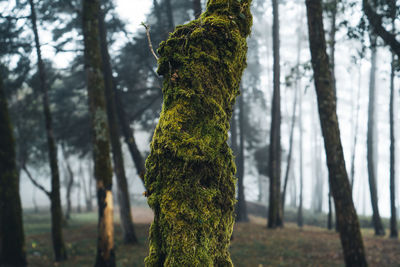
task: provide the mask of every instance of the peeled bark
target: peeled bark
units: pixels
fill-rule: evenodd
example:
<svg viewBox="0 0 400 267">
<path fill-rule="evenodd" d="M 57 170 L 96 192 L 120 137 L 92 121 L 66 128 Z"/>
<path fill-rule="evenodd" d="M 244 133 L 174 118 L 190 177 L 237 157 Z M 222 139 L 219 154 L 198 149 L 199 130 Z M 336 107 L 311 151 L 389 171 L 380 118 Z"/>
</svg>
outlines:
<svg viewBox="0 0 400 267">
<path fill-rule="evenodd" d="M 118 199 L 120 215 L 120 219 L 123 232 L 123 239 L 125 244 L 137 244 L 138 242 L 134 229 L 132 218 L 130 200 L 127 180 L 126 176 L 120 139 L 120 134 L 118 126 L 116 105 L 115 101 L 112 69 L 108 49 L 106 27 L 105 29 L 104 15 L 102 11 L 99 18 L 99 28 L 103 69 L 103 73 L 105 84 L 105 92 L 107 108 L 107 115 L 109 126 L 114 169 L 118 186 Z"/>
<path fill-rule="evenodd" d="M 164 76 L 164 99 L 162 111 L 151 145 L 151 152 L 146 162 L 146 186 L 149 206 L 154 210 L 154 221 L 150 229 L 150 254 L 145 260 L 146 266 L 233 266 L 228 249 L 234 221 L 235 189 L 234 173 L 235 169 L 232 152 L 227 143 L 229 124 L 235 99 L 239 92 L 240 79 L 245 66 L 247 48 L 246 41 L 252 21 L 249 0 L 209 0 L 201 21 L 196 20 L 177 28 L 167 41 L 161 43 L 159 50 L 160 55 L 158 73 Z"/>
<path fill-rule="evenodd" d="M 281 131 L 280 127 L 281 123 L 280 94 L 280 76 L 279 33 L 279 6 L 277 0 L 272 0 L 273 12 L 273 56 L 274 60 L 273 71 L 273 87 L 272 112 L 270 140 L 269 153 L 269 167 L 270 189 L 268 216 L 268 228 L 273 228 L 282 226 L 281 191 Z"/>
<path fill-rule="evenodd" d="M 376 37 L 371 35 L 370 37 L 371 43 L 371 65 L 370 76 L 369 93 L 368 116 L 367 143 L 367 152 L 368 174 L 369 183 L 370 191 L 370 196 L 373 213 L 373 224 L 375 232 L 375 235 L 385 235 L 385 230 L 384 230 L 379 211 L 378 202 L 378 196 L 376 180 L 376 161 L 375 140 L 375 95 L 376 87 L 375 83 L 376 75 L 376 56 L 377 52 L 376 43 Z"/>
<path fill-rule="evenodd" d="M 308 23 L 310 46 L 315 85 L 317 96 L 321 127 L 325 143 L 325 147 L 329 172 L 329 183 L 330 183 L 335 205 L 336 215 L 346 266 L 367 266 L 362 237 L 358 220 L 353 201 L 348 177 L 345 164 L 336 110 L 336 103 L 333 88 L 333 81 L 329 63 L 329 59 L 326 50 L 325 34 L 323 24 L 321 0 L 306 0 Z"/>
<path fill-rule="evenodd" d="M 37 27 L 37 23 L 35 7 L 33 1 L 34 0 L 29 0 L 31 11 L 31 19 L 34 36 L 37 58 L 38 69 L 39 75 L 43 109 L 44 113 L 47 139 L 48 154 L 51 172 L 51 193 L 50 197 L 51 207 L 51 221 L 53 248 L 55 256 L 55 261 L 63 261 L 67 259 L 67 255 L 62 232 L 63 215 L 61 206 L 60 189 L 60 178 L 57 159 L 57 149 L 53 132 L 52 119 L 50 108 L 48 93 L 48 89 L 44 64 L 42 58 L 39 37 Z"/>
<path fill-rule="evenodd" d="M 113 215 L 112 180 L 112 171 L 110 157 L 109 127 L 108 125 L 106 103 L 104 93 L 105 88 L 104 79 L 102 72 L 102 61 L 100 48 L 99 31 L 99 23 L 100 5 L 99 0 L 84 0 L 83 5 L 83 25 L 84 47 L 85 69 L 87 77 L 87 84 L 89 103 L 89 110 L 91 117 L 92 130 L 93 136 L 92 140 L 93 145 L 94 174 L 96 181 L 98 207 L 98 233 L 96 263 L 95 267 L 110 266 L 115 266 L 114 238 Z"/>
<path fill-rule="evenodd" d="M 22 210 L 19 189 L 19 178 L 17 174 L 15 143 L 12 130 L 5 93 L 3 87 L 2 77 L 0 75 L 0 164 L 0 266 L 10 266 L 21 267 L 27 265 L 25 250 L 25 242 L 22 217 Z"/>
<path fill-rule="evenodd" d="M 240 128 L 239 137 L 239 153 L 236 164 L 237 164 L 238 188 L 238 200 L 236 210 L 236 221 L 241 222 L 248 222 L 248 217 L 245 197 L 244 186 L 244 172 L 245 168 L 244 157 L 244 117 L 243 94 L 239 98 L 239 130 Z"/>
</svg>

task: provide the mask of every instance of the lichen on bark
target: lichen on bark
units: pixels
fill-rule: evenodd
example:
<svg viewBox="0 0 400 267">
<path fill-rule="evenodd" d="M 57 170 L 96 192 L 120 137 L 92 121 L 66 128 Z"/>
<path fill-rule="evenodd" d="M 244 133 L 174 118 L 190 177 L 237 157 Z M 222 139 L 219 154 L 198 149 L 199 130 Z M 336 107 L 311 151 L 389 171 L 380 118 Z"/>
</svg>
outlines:
<svg viewBox="0 0 400 267">
<path fill-rule="evenodd" d="M 151 152 L 146 162 L 147 173 L 145 178 L 149 205 L 154 210 L 155 218 L 150 230 L 150 254 L 145 260 L 147 266 L 232 266 L 228 248 L 234 222 L 235 182 L 234 174 L 236 170 L 231 150 L 227 143 L 229 124 L 235 99 L 239 92 L 239 83 L 246 64 L 247 43 L 245 38 L 249 35 L 252 22 L 250 7 L 251 0 L 208 0 L 207 9 L 198 19 L 176 28 L 167 41 L 162 42 L 158 51 L 160 55 L 158 73 L 164 76 L 163 92 L 164 100 L 161 115 L 151 143 Z"/>
</svg>

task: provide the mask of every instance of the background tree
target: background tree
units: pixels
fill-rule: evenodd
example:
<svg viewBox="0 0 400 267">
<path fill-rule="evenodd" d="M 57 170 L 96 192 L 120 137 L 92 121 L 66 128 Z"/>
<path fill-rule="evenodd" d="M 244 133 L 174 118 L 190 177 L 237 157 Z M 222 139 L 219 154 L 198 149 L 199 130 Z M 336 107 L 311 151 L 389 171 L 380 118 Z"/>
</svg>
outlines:
<svg viewBox="0 0 400 267">
<path fill-rule="evenodd" d="M 85 68 L 87 76 L 87 85 L 89 101 L 89 109 L 91 118 L 94 169 L 94 173 L 96 181 L 98 208 L 98 236 L 96 261 L 95 266 L 115 266 L 114 236 L 113 217 L 112 178 L 112 171 L 110 159 L 110 150 L 109 133 L 106 104 L 104 92 L 105 83 L 102 73 L 102 61 L 100 48 L 99 29 L 100 4 L 98 0 L 84 0 L 83 5 L 82 24 L 84 43 Z"/>
<path fill-rule="evenodd" d="M 52 234 L 53 248 L 56 261 L 62 261 L 66 260 L 67 256 L 66 250 L 63 238 L 62 227 L 63 216 L 61 207 L 60 186 L 60 181 L 57 157 L 57 150 L 52 123 L 52 118 L 50 108 L 47 83 L 46 78 L 45 67 L 42 59 L 39 36 L 37 26 L 35 6 L 33 0 L 29 0 L 29 4 L 31 9 L 31 20 L 35 43 L 37 58 L 38 71 L 39 75 L 43 109 L 46 128 L 48 151 L 48 156 L 51 172 L 51 191 L 49 197 L 50 197 L 51 207 Z"/>
<path fill-rule="evenodd" d="M 310 47 L 316 92 L 317 92 L 318 106 L 322 131 L 324 137 L 328 168 L 329 168 L 329 179 L 334 199 L 337 216 L 337 220 L 346 266 L 367 266 L 363 243 L 357 215 L 353 203 L 349 180 L 347 175 L 341 143 L 338 123 L 336 111 L 336 103 L 333 90 L 333 81 L 329 63 L 329 58 L 326 51 L 326 45 L 322 14 L 322 5 L 321 0 L 306 0 Z"/>
<path fill-rule="evenodd" d="M 3 86 L 2 74 L 0 72 L 0 152 L 0 239 L 0 266 L 14 266 L 18 267 L 27 265 L 25 250 L 25 243 L 22 216 L 21 202 L 19 192 L 19 179 L 16 166 L 16 156 L 14 140 L 11 124 L 8 112 L 8 107 L 5 93 Z"/>
<path fill-rule="evenodd" d="M 281 124 L 280 93 L 280 75 L 279 34 L 279 6 L 277 0 L 272 0 L 273 12 L 273 53 L 274 61 L 273 82 L 274 86 L 272 104 L 272 111 L 271 128 L 269 152 L 269 167 L 270 189 L 269 201 L 268 218 L 268 228 L 274 228 L 278 226 L 282 226 L 281 193 L 281 128 L 280 130 Z"/>
</svg>

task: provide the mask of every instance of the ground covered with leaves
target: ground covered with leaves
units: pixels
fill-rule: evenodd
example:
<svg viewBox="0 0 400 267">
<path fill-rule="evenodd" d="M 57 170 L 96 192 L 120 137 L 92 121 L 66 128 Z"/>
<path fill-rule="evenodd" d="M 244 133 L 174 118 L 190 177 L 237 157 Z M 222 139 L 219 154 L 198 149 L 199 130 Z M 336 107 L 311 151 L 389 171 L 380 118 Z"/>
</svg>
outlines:
<svg viewBox="0 0 400 267">
<path fill-rule="evenodd" d="M 253 266 L 257 267 L 266 266 L 344 266 L 339 237 L 334 231 L 330 231 L 318 227 L 306 226 L 302 229 L 291 223 L 286 224 L 284 229 L 268 230 L 266 226 L 266 220 L 258 217 L 251 217 L 251 221 L 247 223 L 237 223 L 235 226 L 233 239 L 231 243 L 231 256 L 235 266 Z M 30 266 L 62 266 L 68 267 L 93 266 L 96 252 L 96 213 L 74 214 L 64 231 L 64 236 L 68 252 L 68 261 L 57 264 L 52 261 L 53 257 L 51 245 L 50 228 L 50 214 L 39 213 L 41 214 L 27 214 L 24 219 L 26 235 L 27 251 Z M 141 244 L 135 246 L 127 246 L 122 243 L 121 228 L 116 224 L 116 244 L 117 266 L 144 266 L 144 260 L 148 251 L 148 231 L 151 218 L 145 211 L 139 211 L 144 215 L 140 218 L 134 217 L 136 233 Z M 371 229 L 364 229 L 363 234 L 370 266 L 400 266 L 400 245 L 398 240 L 393 240 L 387 237 L 375 237 Z"/>
</svg>

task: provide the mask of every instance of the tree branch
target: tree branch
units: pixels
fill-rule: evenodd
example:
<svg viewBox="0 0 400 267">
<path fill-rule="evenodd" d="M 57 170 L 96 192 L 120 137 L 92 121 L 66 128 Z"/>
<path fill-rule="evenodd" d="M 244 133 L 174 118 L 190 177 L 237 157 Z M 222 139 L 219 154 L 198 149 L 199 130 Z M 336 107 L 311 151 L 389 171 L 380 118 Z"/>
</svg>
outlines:
<svg viewBox="0 0 400 267">
<path fill-rule="evenodd" d="M 150 31 L 150 27 L 144 23 L 142 21 L 141 25 L 145 28 L 148 41 L 150 50 L 153 55 L 158 62 L 158 57 L 154 51 L 152 44 L 149 29 Z"/>
<path fill-rule="evenodd" d="M 382 16 L 381 16 L 375 12 L 369 3 L 368 0 L 363 0 L 363 6 L 364 12 L 367 17 L 374 32 L 383 39 L 386 45 L 390 46 L 394 53 L 396 53 L 400 58 L 400 42 L 398 42 L 395 35 L 387 31 L 382 25 Z"/>
<path fill-rule="evenodd" d="M 33 185 L 39 189 L 44 193 L 50 198 L 51 198 L 51 192 L 45 189 L 44 186 L 40 185 L 33 177 L 28 169 L 25 164 L 21 166 L 23 167 L 22 168 L 25 172 L 30 180 L 33 184 Z"/>
</svg>

